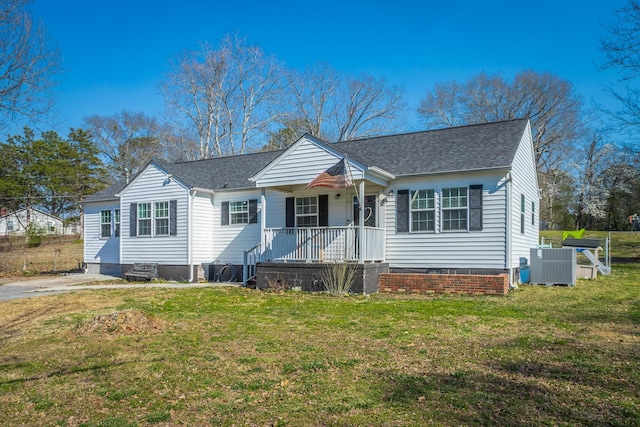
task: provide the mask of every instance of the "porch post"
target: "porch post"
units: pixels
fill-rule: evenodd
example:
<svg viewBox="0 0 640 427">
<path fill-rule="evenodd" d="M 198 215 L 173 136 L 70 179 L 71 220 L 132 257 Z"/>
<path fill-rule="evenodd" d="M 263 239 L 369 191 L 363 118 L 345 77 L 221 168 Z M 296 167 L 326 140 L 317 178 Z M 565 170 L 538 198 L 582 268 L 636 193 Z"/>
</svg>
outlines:
<svg viewBox="0 0 640 427">
<path fill-rule="evenodd" d="M 365 205 L 364 207 L 365 199 L 365 182 L 363 178 L 359 184 L 359 228 L 358 232 L 359 236 L 359 258 L 358 262 L 363 265 L 365 256 L 365 248 L 366 246 L 364 230 L 365 216 Z"/>
<path fill-rule="evenodd" d="M 263 188 L 261 191 L 261 199 L 260 204 L 261 202 L 260 223 L 260 257 L 259 261 L 263 261 L 266 251 L 266 238 L 265 234 L 266 224 L 266 215 L 267 209 L 266 194 L 266 190 Z"/>
</svg>

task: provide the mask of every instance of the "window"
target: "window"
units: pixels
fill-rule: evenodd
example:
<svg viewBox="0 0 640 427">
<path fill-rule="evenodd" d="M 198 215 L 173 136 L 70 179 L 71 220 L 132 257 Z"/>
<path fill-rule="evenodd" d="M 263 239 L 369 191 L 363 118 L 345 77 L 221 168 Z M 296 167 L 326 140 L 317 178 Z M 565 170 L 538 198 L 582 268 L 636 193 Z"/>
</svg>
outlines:
<svg viewBox="0 0 640 427">
<path fill-rule="evenodd" d="M 101 232 L 100 236 L 103 238 L 107 238 L 111 236 L 111 226 L 112 222 L 111 211 L 109 210 L 103 210 L 100 215 L 101 219 Z"/>
<path fill-rule="evenodd" d="M 8 220 L 10 221 L 7 221 L 7 231 L 12 232 L 10 231 L 14 231 L 14 222 L 12 220 Z"/>
<path fill-rule="evenodd" d="M 531 223 L 534 227 L 535 225 L 535 202 L 532 202 L 531 205 Z"/>
<path fill-rule="evenodd" d="M 120 209 L 115 209 L 114 213 L 115 219 L 115 234 L 114 232 L 115 237 L 120 237 Z"/>
<path fill-rule="evenodd" d="M 139 203 L 131 203 L 129 213 L 129 236 L 132 237 L 142 236 L 146 237 L 159 236 L 176 236 L 178 227 L 177 220 L 177 200 L 172 200 L 168 201 Z M 116 233 L 120 233 L 120 211 L 116 209 Z"/>
<path fill-rule="evenodd" d="M 453 188 L 444 188 L 442 191 L 442 214 L 443 230 L 447 231 L 452 230 L 467 230 L 467 208 L 468 204 L 467 189 L 466 187 L 457 187 Z"/>
<path fill-rule="evenodd" d="M 229 208 L 230 212 L 230 224 L 247 224 L 249 221 L 249 205 L 248 201 L 240 201 L 238 202 L 230 202 Z"/>
<path fill-rule="evenodd" d="M 295 209 L 296 219 L 296 227 L 316 227 L 318 224 L 318 208 L 317 197 L 303 197 L 295 199 L 296 203 Z"/>
<path fill-rule="evenodd" d="M 137 205 L 138 236 L 151 236 L 151 203 L 141 203 Z"/>
<path fill-rule="evenodd" d="M 413 190 L 411 193 L 411 201 L 410 205 L 411 217 L 411 231 L 435 231 L 435 201 L 434 190 Z"/>
<path fill-rule="evenodd" d="M 520 230 L 521 234 L 525 234 L 525 195 L 521 193 L 521 223 Z"/>
<path fill-rule="evenodd" d="M 169 205 L 168 201 L 163 201 L 161 202 L 155 202 L 154 211 L 155 235 L 158 236 L 162 236 L 169 235 Z"/>
</svg>

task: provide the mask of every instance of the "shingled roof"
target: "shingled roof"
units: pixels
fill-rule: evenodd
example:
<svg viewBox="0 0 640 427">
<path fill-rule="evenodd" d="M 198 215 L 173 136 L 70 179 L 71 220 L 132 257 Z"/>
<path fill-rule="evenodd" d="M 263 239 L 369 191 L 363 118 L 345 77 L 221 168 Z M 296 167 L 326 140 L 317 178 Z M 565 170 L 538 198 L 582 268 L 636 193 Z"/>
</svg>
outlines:
<svg viewBox="0 0 640 427">
<path fill-rule="evenodd" d="M 516 119 L 514 120 L 403 134 L 377 137 L 332 144 L 334 147 L 368 166 L 375 166 L 397 176 L 417 175 L 489 169 L 508 169 L 511 165 L 528 121 L 527 119 Z"/>
<path fill-rule="evenodd" d="M 185 184 L 191 188 L 203 188 L 212 190 L 253 188 L 256 184 L 248 179 L 254 175 L 282 153 L 282 151 L 271 151 L 233 156 L 186 162 L 174 163 L 157 162 L 161 167 Z"/>
<path fill-rule="evenodd" d="M 121 182 L 117 182 L 104 189 L 99 191 L 88 197 L 82 203 L 92 202 L 107 201 L 112 201 L 120 199 L 117 195 L 127 183 Z"/>
<path fill-rule="evenodd" d="M 331 144 L 335 148 L 367 166 L 380 168 L 396 176 L 405 176 L 492 169 L 510 169 L 517 149 L 528 122 L 527 118 L 506 121 L 463 126 L 459 127 L 361 139 Z M 175 163 L 155 161 L 158 165 L 190 188 L 201 188 L 213 190 L 242 189 L 255 187 L 255 183 L 249 179 L 278 157 L 283 151 L 271 151 L 194 161 Z M 89 197 L 86 202 L 117 200 L 116 194 L 124 188 L 124 183 L 117 183 Z"/>
</svg>

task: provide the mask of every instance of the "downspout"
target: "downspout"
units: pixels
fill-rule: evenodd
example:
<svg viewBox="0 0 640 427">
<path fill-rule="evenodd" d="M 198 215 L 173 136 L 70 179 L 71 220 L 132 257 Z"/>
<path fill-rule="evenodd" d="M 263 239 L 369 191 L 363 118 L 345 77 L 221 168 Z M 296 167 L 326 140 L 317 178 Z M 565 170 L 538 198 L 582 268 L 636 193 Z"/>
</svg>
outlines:
<svg viewBox="0 0 640 427">
<path fill-rule="evenodd" d="M 187 253 L 187 260 L 189 271 L 189 277 L 188 282 L 191 283 L 194 281 L 194 274 L 192 262 L 192 249 L 193 235 L 192 222 L 193 202 L 195 195 L 195 190 L 191 189 L 189 192 L 188 217 L 188 227 L 187 234 L 188 232 Z"/>
</svg>

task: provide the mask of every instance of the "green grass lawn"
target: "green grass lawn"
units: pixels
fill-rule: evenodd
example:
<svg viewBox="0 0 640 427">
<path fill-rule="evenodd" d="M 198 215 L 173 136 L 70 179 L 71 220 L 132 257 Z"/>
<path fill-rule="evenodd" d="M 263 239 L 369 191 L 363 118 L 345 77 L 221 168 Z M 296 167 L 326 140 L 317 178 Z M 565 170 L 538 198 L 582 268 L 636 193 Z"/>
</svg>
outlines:
<svg viewBox="0 0 640 427">
<path fill-rule="evenodd" d="M 424 425 L 541 426 L 638 426 L 640 420 L 640 264 L 626 263 L 614 266 L 612 275 L 592 281 L 579 280 L 574 287 L 522 286 L 505 297 L 384 295 L 341 297 L 296 292 L 270 293 L 243 289 L 127 290 L 95 290 L 0 303 L 0 426 L 270 426 L 409 426 Z M 118 312 L 122 315 L 113 323 L 104 316 Z M 632 240 L 626 254 L 637 250 Z"/>
</svg>

